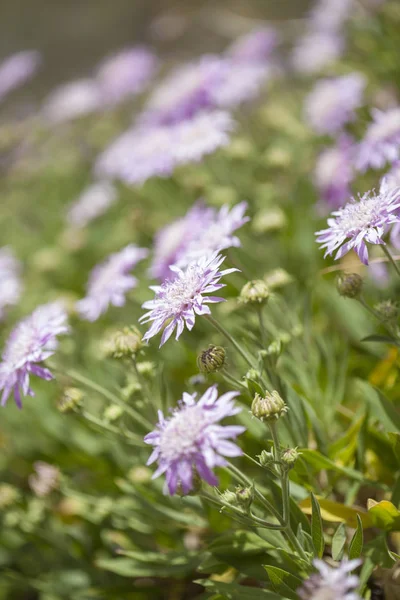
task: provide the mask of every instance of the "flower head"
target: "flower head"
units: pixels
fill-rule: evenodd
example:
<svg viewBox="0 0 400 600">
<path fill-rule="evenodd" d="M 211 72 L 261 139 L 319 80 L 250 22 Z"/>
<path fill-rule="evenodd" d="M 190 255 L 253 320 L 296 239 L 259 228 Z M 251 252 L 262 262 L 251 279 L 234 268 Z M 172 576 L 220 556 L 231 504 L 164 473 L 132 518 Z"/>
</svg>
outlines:
<svg viewBox="0 0 400 600">
<path fill-rule="evenodd" d="M 91 221 L 105 213 L 112 204 L 116 201 L 117 197 L 116 190 L 110 182 L 104 181 L 99 181 L 87 187 L 79 197 L 69 208 L 67 215 L 67 219 L 70 225 L 80 228 L 88 225 Z"/>
<path fill-rule="evenodd" d="M 5 247 L 0 248 L 0 320 L 4 318 L 4 311 L 7 306 L 15 305 L 20 298 L 22 287 L 20 276 L 21 266 L 19 262 L 9 248 Z"/>
<path fill-rule="evenodd" d="M 167 280 L 160 286 L 151 286 L 156 295 L 154 299 L 143 304 L 143 308 L 150 310 L 139 319 L 141 323 L 153 322 L 143 337 L 144 342 L 148 340 L 159 333 L 165 327 L 161 339 L 160 346 L 164 344 L 176 329 L 176 339 L 178 339 L 186 326 L 189 331 L 194 327 L 196 315 L 205 315 L 212 314 L 207 304 L 223 302 L 224 298 L 212 296 L 206 296 L 206 294 L 212 293 L 224 287 L 220 281 L 221 277 L 238 270 L 233 268 L 220 271 L 219 269 L 225 257 L 215 253 L 210 256 L 205 256 L 191 263 L 183 270 L 175 265 L 169 267 L 175 276 L 172 280 Z"/>
<path fill-rule="evenodd" d="M 136 286 L 138 280 L 129 273 L 137 263 L 146 257 L 148 253 L 147 249 L 139 248 L 132 244 L 130 244 L 120 251 L 111 255 L 102 263 L 96 266 L 92 271 L 89 278 L 86 297 L 77 302 L 77 309 L 81 317 L 89 321 L 95 321 L 107 310 L 110 304 L 119 307 L 125 305 L 125 294 Z"/>
<path fill-rule="evenodd" d="M 346 135 L 342 135 L 335 146 L 327 148 L 321 152 L 317 160 L 314 173 L 314 183 L 319 192 L 321 201 L 321 208 L 327 207 L 337 208 L 343 205 L 350 195 L 350 184 L 354 177 L 354 171 L 352 162 L 354 151 L 354 144 L 352 138 Z"/>
<path fill-rule="evenodd" d="M 264 62 L 269 59 L 273 51 L 276 47 L 279 41 L 279 36 L 276 30 L 272 27 L 265 27 L 255 29 L 237 39 L 228 49 L 227 53 L 230 58 L 237 62 L 244 62 L 251 63 Z"/>
<path fill-rule="evenodd" d="M 5 58 L 0 64 L 0 100 L 13 90 L 19 87 L 34 76 L 40 66 L 41 57 L 38 51 L 22 51 Z"/>
<path fill-rule="evenodd" d="M 317 30 L 332 31 L 340 31 L 350 16 L 354 6 L 354 0 L 318 0 L 310 13 L 309 22 L 312 28 Z"/>
<path fill-rule="evenodd" d="M 212 99 L 215 106 L 224 109 L 232 109 L 242 104 L 256 99 L 260 94 L 271 73 L 271 69 L 266 65 L 260 62 L 238 62 L 226 60 L 224 72 L 220 79 L 219 84 L 215 86 L 211 94 Z"/>
<path fill-rule="evenodd" d="M 312 75 L 319 72 L 332 63 L 339 59 L 343 51 L 344 43 L 342 36 L 335 32 L 329 31 L 311 31 L 299 40 L 293 51 L 292 58 L 292 64 L 295 71 L 305 75 Z"/>
<path fill-rule="evenodd" d="M 115 104 L 124 101 L 126 98 L 137 95 L 144 91 L 157 70 L 157 58 L 150 50 L 144 47 L 132 47 L 121 51 L 114 55 L 105 59 L 100 65 L 97 71 L 96 78 L 104 93 L 109 104 Z"/>
<path fill-rule="evenodd" d="M 359 73 L 351 73 L 351 74 L 336 78 L 324 79 L 317 82 L 314 88 L 306 100 L 305 109 L 305 116 L 308 123 L 315 132 L 319 134 L 332 134 L 337 132 L 347 123 L 355 119 L 355 110 L 361 106 L 363 93 L 366 83 L 365 77 Z"/>
<path fill-rule="evenodd" d="M 61 303 L 55 302 L 40 306 L 29 316 L 20 322 L 11 333 L 7 341 L 0 365 L 0 390 L 3 390 L 1 404 L 4 406 L 12 391 L 18 408 L 22 407 L 20 394 L 34 396 L 34 392 L 30 387 L 30 375 L 32 374 L 49 381 L 53 376 L 49 370 L 37 364 L 42 362 L 54 354 L 57 344 L 57 335 L 68 333 L 67 317 Z"/>
<path fill-rule="evenodd" d="M 97 111 L 103 107 L 104 103 L 102 92 L 97 82 L 93 79 L 81 79 L 61 85 L 52 92 L 51 92 L 44 104 L 43 111 L 44 117 L 53 122 L 62 122 L 72 120 Z"/>
<path fill-rule="evenodd" d="M 400 107 L 396 107 L 385 112 L 377 109 L 372 110 L 373 121 L 368 128 L 365 137 L 360 143 L 356 160 L 356 167 L 361 171 L 365 171 L 368 167 L 379 169 L 385 166 L 386 162 L 392 163 L 400 158 Z"/>
<path fill-rule="evenodd" d="M 355 575 L 351 575 L 350 572 L 361 564 L 361 560 L 350 560 L 344 559 L 337 568 L 331 567 L 322 560 L 315 559 L 313 563 L 319 573 L 311 575 L 297 592 L 301 600 L 361 600 L 361 598 L 355 591 L 359 583 L 359 578 Z"/>
<path fill-rule="evenodd" d="M 385 244 L 382 238 L 391 224 L 399 222 L 400 218 L 397 213 L 400 206 L 400 187 L 377 194 L 373 191 L 365 193 L 358 201 L 354 199 L 338 210 L 332 213 L 332 217 L 328 219 L 329 228 L 317 232 L 317 242 L 322 244 L 320 248 L 326 248 L 325 256 L 330 255 L 338 249 L 335 258 L 339 259 L 353 248 L 363 263 L 368 265 L 368 251 L 366 242 L 373 244 Z"/>
<path fill-rule="evenodd" d="M 185 392 L 177 409 L 167 419 L 159 410 L 159 422 L 156 429 L 144 438 L 145 442 L 155 447 L 147 463 L 148 465 L 158 461 L 158 467 L 154 474 L 153 479 L 165 473 L 168 492 L 173 495 L 180 486 L 185 495 L 193 489 L 193 477 L 194 473 L 211 485 L 217 485 L 218 481 L 213 471 L 215 467 L 227 465 L 224 456 L 233 457 L 243 454 L 241 449 L 227 439 L 235 438 L 246 429 L 241 426 L 222 426 L 218 423 L 225 417 L 236 415 L 241 409 L 234 406 L 233 400 L 239 392 L 229 392 L 219 397 L 216 385 L 207 390 L 196 403 L 196 394 L 191 395 Z"/>
<path fill-rule="evenodd" d="M 52 465 L 42 461 L 38 461 L 34 463 L 35 473 L 29 477 L 29 485 L 33 492 L 39 497 L 45 497 L 52 491 L 58 487 L 60 476 L 60 472 L 58 468 Z"/>
</svg>

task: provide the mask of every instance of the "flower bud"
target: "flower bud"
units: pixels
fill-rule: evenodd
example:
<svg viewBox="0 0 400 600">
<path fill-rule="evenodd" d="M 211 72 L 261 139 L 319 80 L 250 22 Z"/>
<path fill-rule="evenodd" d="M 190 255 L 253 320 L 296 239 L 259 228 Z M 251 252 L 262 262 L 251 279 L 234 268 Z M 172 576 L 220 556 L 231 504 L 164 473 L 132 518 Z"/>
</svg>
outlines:
<svg viewBox="0 0 400 600">
<path fill-rule="evenodd" d="M 270 295 L 268 287 L 263 280 L 254 280 L 246 283 L 243 287 L 240 293 L 239 298 L 239 302 L 243 304 L 264 304 L 268 299 Z"/>
<path fill-rule="evenodd" d="M 20 500 L 21 495 L 18 489 L 11 485 L 7 483 L 2 483 L 0 486 L 0 510 L 5 509 L 13 505 Z"/>
<path fill-rule="evenodd" d="M 231 505 L 233 506 L 237 506 L 237 498 L 236 493 L 229 490 L 225 490 L 220 496 L 221 501 L 225 504 Z"/>
<path fill-rule="evenodd" d="M 150 361 L 144 361 L 136 363 L 137 369 L 140 375 L 144 377 L 149 379 L 153 378 L 156 372 L 155 367 L 155 363 Z"/>
<path fill-rule="evenodd" d="M 226 358 L 226 352 L 224 348 L 219 346 L 209 345 L 208 349 L 201 352 L 197 359 L 197 363 L 199 370 L 203 373 L 212 373 L 218 371 L 224 367 Z"/>
<path fill-rule="evenodd" d="M 115 421 L 123 414 L 124 410 L 120 405 L 112 404 L 111 404 L 104 410 L 103 417 L 106 422 L 111 422 Z"/>
<path fill-rule="evenodd" d="M 78 409 L 81 405 L 84 397 L 84 393 L 78 388 L 70 387 L 65 389 L 58 403 L 58 410 L 62 413 L 66 413 L 71 412 Z"/>
<path fill-rule="evenodd" d="M 245 376 L 246 378 L 251 380 L 258 381 L 259 379 L 259 373 L 256 369 L 252 368 L 248 370 Z"/>
<path fill-rule="evenodd" d="M 398 304 L 389 300 L 383 301 L 374 306 L 375 310 L 381 318 L 382 320 L 387 321 L 394 321 L 398 319 L 399 311 Z"/>
<path fill-rule="evenodd" d="M 263 450 L 260 455 L 258 455 L 259 462 L 262 467 L 271 467 L 274 462 L 274 457 L 273 453 L 265 450 Z"/>
<path fill-rule="evenodd" d="M 287 224 L 287 222 L 285 214 L 280 207 L 271 207 L 271 208 L 260 210 L 255 216 L 252 223 L 252 228 L 255 233 L 260 234 L 268 233 L 272 231 L 276 231 L 284 228 Z"/>
<path fill-rule="evenodd" d="M 105 341 L 104 348 L 106 356 L 118 359 L 121 358 L 132 358 L 139 352 L 142 347 L 142 338 L 141 334 L 137 328 L 133 326 L 128 326 L 115 332 Z"/>
<path fill-rule="evenodd" d="M 297 448 L 288 448 L 282 452 L 281 459 L 281 460 L 287 469 L 290 469 L 294 467 L 294 465 L 298 458 L 300 454 L 297 450 Z"/>
<path fill-rule="evenodd" d="M 294 281 L 293 280 L 293 277 L 283 269 L 278 268 L 269 272 L 264 276 L 264 280 L 267 285 L 269 289 L 273 289 L 283 287 Z"/>
<path fill-rule="evenodd" d="M 259 394 L 256 394 L 252 403 L 251 410 L 253 415 L 263 421 L 273 421 L 278 419 L 287 412 L 288 408 L 283 400 L 277 391 L 273 391 L 272 393 L 267 393 L 263 399 Z"/>
<path fill-rule="evenodd" d="M 254 485 L 253 483 L 250 487 L 246 487 L 236 486 L 236 502 L 239 507 L 246 512 L 248 512 L 253 501 L 254 497 Z"/>
<path fill-rule="evenodd" d="M 349 298 L 358 298 L 361 293 L 363 284 L 363 280 L 361 276 L 355 273 L 345 273 L 338 276 L 336 285 L 338 291 L 341 296 Z"/>
</svg>

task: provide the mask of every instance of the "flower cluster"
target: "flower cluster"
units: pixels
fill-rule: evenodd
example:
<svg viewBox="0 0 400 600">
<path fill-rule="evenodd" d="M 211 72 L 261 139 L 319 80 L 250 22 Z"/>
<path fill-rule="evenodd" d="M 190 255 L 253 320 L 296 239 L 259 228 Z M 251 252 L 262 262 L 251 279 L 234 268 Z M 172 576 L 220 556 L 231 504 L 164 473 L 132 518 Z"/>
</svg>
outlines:
<svg viewBox="0 0 400 600">
<path fill-rule="evenodd" d="M 71 226 L 80 228 L 88 225 L 91 221 L 104 214 L 112 204 L 116 203 L 117 197 L 116 190 L 110 182 L 104 181 L 100 181 L 92 184 L 84 190 L 77 200 L 69 207 L 67 215 L 67 221 Z"/>
<path fill-rule="evenodd" d="M 372 110 L 373 122 L 369 126 L 365 135 L 359 146 L 356 159 L 356 166 L 360 171 L 364 171 L 369 167 L 376 169 L 383 168 L 387 162 L 394 162 L 400 158 L 400 108 L 396 107 L 385 112 L 377 109 Z"/>
<path fill-rule="evenodd" d="M 41 64 L 41 57 L 38 51 L 22 51 L 5 58 L 0 64 L 0 100 L 2 99 L 12 91 L 21 86 L 35 75 Z"/>
<path fill-rule="evenodd" d="M 344 559 L 337 568 L 331 567 L 322 560 L 315 559 L 313 563 L 318 572 L 307 579 L 302 586 L 297 592 L 301 600 L 362 600 L 355 590 L 359 583 L 359 578 L 355 575 L 351 575 L 350 572 L 361 564 L 361 560 L 350 560 Z"/>
</svg>

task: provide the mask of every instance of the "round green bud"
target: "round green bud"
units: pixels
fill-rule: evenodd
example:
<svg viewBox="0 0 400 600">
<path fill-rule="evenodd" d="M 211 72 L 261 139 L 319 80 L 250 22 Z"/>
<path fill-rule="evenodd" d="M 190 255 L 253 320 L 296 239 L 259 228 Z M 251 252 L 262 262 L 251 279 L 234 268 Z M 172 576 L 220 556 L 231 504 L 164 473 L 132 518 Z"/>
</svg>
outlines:
<svg viewBox="0 0 400 600">
<path fill-rule="evenodd" d="M 399 315 L 399 310 L 397 302 L 392 302 L 392 300 L 386 300 L 388 301 L 383 301 L 374 306 L 375 310 L 384 321 L 396 321 Z"/>
<path fill-rule="evenodd" d="M 115 421 L 123 414 L 124 410 L 120 405 L 112 404 L 111 404 L 104 410 L 103 417 L 106 422 L 111 422 Z"/>
<path fill-rule="evenodd" d="M 256 213 L 252 223 L 252 228 L 255 233 L 260 234 L 268 233 L 268 232 L 280 230 L 286 226 L 287 222 L 285 214 L 280 207 L 272 207 L 268 209 L 263 209 Z"/>
<path fill-rule="evenodd" d="M 140 375 L 142 375 L 147 378 L 150 379 L 154 377 L 156 371 L 156 367 L 154 362 L 148 361 L 137 362 L 137 368 Z"/>
<path fill-rule="evenodd" d="M 284 401 L 276 390 L 271 393 L 267 393 L 265 397 L 262 397 L 258 394 L 256 394 L 252 403 L 251 410 L 252 414 L 257 418 L 263 421 L 273 421 L 278 419 L 287 412 L 288 408 Z"/>
<path fill-rule="evenodd" d="M 274 462 L 274 457 L 273 453 L 265 450 L 263 450 L 259 456 L 258 454 L 258 458 L 261 466 L 266 467 L 270 467 Z"/>
<path fill-rule="evenodd" d="M 338 291 L 341 296 L 354 299 L 359 297 L 361 293 L 363 284 L 363 280 L 361 276 L 356 273 L 345 273 L 338 276 L 336 285 Z"/>
<path fill-rule="evenodd" d="M 237 505 L 245 511 L 249 511 L 249 510 L 254 498 L 254 484 L 248 487 L 244 487 L 238 486 L 236 488 L 236 501 Z"/>
<path fill-rule="evenodd" d="M 212 373 L 218 371 L 224 367 L 226 360 L 226 352 L 224 348 L 219 346 L 210 345 L 207 349 L 201 352 L 197 359 L 197 363 L 199 370 L 203 373 Z"/>
<path fill-rule="evenodd" d="M 274 289 L 286 286 L 293 281 L 293 277 L 289 273 L 283 269 L 278 268 L 269 272 L 264 276 L 264 280 L 269 288 L 270 289 Z"/>
<path fill-rule="evenodd" d="M 236 493 L 233 492 L 229 490 L 225 490 L 220 496 L 221 501 L 225 504 L 229 504 L 233 506 L 237 506 L 237 498 Z"/>
<path fill-rule="evenodd" d="M 245 377 L 248 379 L 256 381 L 260 380 L 259 379 L 259 373 L 256 369 L 252 368 L 248 370 Z"/>
<path fill-rule="evenodd" d="M 79 409 L 83 402 L 84 394 L 80 388 L 70 387 L 65 389 L 58 403 L 58 410 L 62 413 L 67 413 Z"/>
<path fill-rule="evenodd" d="M 300 454 L 297 450 L 297 448 L 289 448 L 285 450 L 284 450 L 281 456 L 281 460 L 288 469 L 294 468 L 293 467 L 298 458 Z"/>
<path fill-rule="evenodd" d="M 5 509 L 15 504 L 20 498 L 20 493 L 18 489 L 11 485 L 7 483 L 2 483 L 0 486 L 0 510 Z"/>
<path fill-rule="evenodd" d="M 239 298 L 239 302 L 243 304 L 258 304 L 256 305 L 264 304 L 268 299 L 270 295 L 269 289 L 266 283 L 262 280 L 253 280 L 246 283 L 243 287 L 240 293 Z"/>
<path fill-rule="evenodd" d="M 118 359 L 123 358 L 132 358 L 142 349 L 142 337 L 140 332 L 135 326 L 128 326 L 115 332 L 105 341 L 104 348 L 106 356 Z"/>
</svg>

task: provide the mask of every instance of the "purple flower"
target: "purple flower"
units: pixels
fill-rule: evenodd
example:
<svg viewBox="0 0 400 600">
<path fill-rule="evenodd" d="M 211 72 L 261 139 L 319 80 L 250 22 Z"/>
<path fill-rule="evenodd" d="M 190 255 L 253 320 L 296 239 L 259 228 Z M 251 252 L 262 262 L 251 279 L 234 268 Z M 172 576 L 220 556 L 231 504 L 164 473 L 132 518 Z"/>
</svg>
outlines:
<svg viewBox="0 0 400 600">
<path fill-rule="evenodd" d="M 205 255 L 221 251 L 230 247 L 240 247 L 240 240 L 232 234 L 250 219 L 244 215 L 247 209 L 247 202 L 241 202 L 231 209 L 225 204 L 218 212 L 213 208 L 206 207 L 201 203 L 196 203 L 184 217 L 163 228 L 158 234 L 156 238 L 154 257 L 151 269 L 151 274 L 162 281 L 171 275 L 169 267 L 174 264 L 182 268 Z"/>
<path fill-rule="evenodd" d="M 62 122 L 78 118 L 97 111 L 104 106 L 104 99 L 100 87 L 94 79 L 80 79 L 75 81 L 61 85 L 52 92 L 45 101 L 43 108 L 43 114 L 46 119 L 53 122 Z"/>
<path fill-rule="evenodd" d="M 365 137 L 360 143 L 356 160 L 356 168 L 363 172 L 369 167 L 376 169 L 383 168 L 388 161 L 392 163 L 400 158 L 400 107 L 396 107 L 385 112 L 377 109 L 372 109 L 372 114 L 374 121 L 368 127 Z"/>
<path fill-rule="evenodd" d="M 153 479 L 165 473 L 167 490 L 171 496 L 180 488 L 184 494 L 188 494 L 194 487 L 193 476 L 198 476 L 211 485 L 218 485 L 218 480 L 212 470 L 216 467 L 226 466 L 227 462 L 224 457 L 232 457 L 241 456 L 242 450 L 228 439 L 236 437 L 245 431 L 245 427 L 232 425 L 228 426 L 218 425 L 223 418 L 236 415 L 242 410 L 232 403 L 238 392 L 228 392 L 219 397 L 216 384 L 207 390 L 196 403 L 196 394 L 191 395 L 185 392 L 178 406 L 167 419 L 159 410 L 159 422 L 155 430 L 145 436 L 144 441 L 155 447 L 147 463 L 149 465 L 157 461 L 159 466 L 153 475 Z"/>
<path fill-rule="evenodd" d="M 317 242 L 322 244 L 320 248 L 326 248 L 325 256 L 330 255 L 338 249 L 335 258 L 339 259 L 353 248 L 363 263 L 368 265 L 368 251 L 366 242 L 373 244 L 384 244 L 383 237 L 389 226 L 400 221 L 400 217 L 397 213 L 400 206 L 400 187 L 376 194 L 373 190 L 360 197 L 358 201 L 354 199 L 343 207 L 332 213 L 332 217 L 328 219 L 329 228 L 316 232 Z"/>
<path fill-rule="evenodd" d="M 116 202 L 117 198 L 117 194 L 113 185 L 109 182 L 105 181 L 101 181 L 93 184 L 86 188 L 76 201 L 69 207 L 67 215 L 67 221 L 71 226 L 79 228 L 84 227 L 92 221 L 106 212 L 110 206 Z"/>
<path fill-rule="evenodd" d="M 331 31 L 311 31 L 301 38 L 294 49 L 292 55 L 292 65 L 295 71 L 301 74 L 308 75 L 316 74 L 340 58 L 344 48 L 344 41 L 341 35 Z"/>
<path fill-rule="evenodd" d="M 272 27 L 265 27 L 255 29 L 237 39 L 228 49 L 227 54 L 233 61 L 240 62 L 255 63 L 259 62 L 263 63 L 270 58 L 271 54 L 278 44 L 279 40 L 279 36 L 276 30 Z"/>
<path fill-rule="evenodd" d="M 60 471 L 57 467 L 42 461 L 38 461 L 34 463 L 35 473 L 29 476 L 29 486 L 37 497 L 45 497 L 52 491 L 58 487 L 60 479 Z"/>
<path fill-rule="evenodd" d="M 235 62 L 226 60 L 225 70 L 218 84 L 214 88 L 210 94 L 214 105 L 220 108 L 232 109 L 246 102 L 252 101 L 259 96 L 264 86 L 271 74 L 271 68 L 262 63 Z"/>
<path fill-rule="evenodd" d="M 323 561 L 315 558 L 313 562 L 315 568 L 318 570 L 318 574 L 311 575 L 297 592 L 301 600 L 361 600 L 361 598 L 355 591 L 359 583 L 359 578 L 355 575 L 351 575 L 350 572 L 361 564 L 361 560 L 350 560 L 344 559 L 337 568 L 332 567 Z"/>
<path fill-rule="evenodd" d="M 9 93 L 13 90 L 19 87 L 34 76 L 40 66 L 41 57 L 38 51 L 21 51 L 7 58 L 0 63 L 0 99 L 4 98 Z"/>
<path fill-rule="evenodd" d="M 208 55 L 202 57 L 196 62 L 189 63 L 173 71 L 155 90 L 149 99 L 141 121 L 147 124 L 173 124 L 193 117 L 199 111 L 212 108 L 214 104 L 212 100 L 212 92 L 219 81 L 226 68 L 224 60 L 216 56 Z"/>
<path fill-rule="evenodd" d="M 200 161 L 202 157 L 228 144 L 230 139 L 230 134 L 234 127 L 234 122 L 228 113 L 220 110 L 207 113 L 200 112 L 191 119 L 169 126 L 140 127 L 129 131 L 121 136 L 98 158 L 95 168 L 96 175 L 105 178 L 109 177 L 118 178 L 128 184 L 141 185 L 148 179 L 155 176 L 169 176 L 177 165 Z"/>
<path fill-rule="evenodd" d="M 56 302 L 39 306 L 34 312 L 19 323 L 11 333 L 7 341 L 0 365 L 0 390 L 3 390 L 1 404 L 4 406 L 12 391 L 18 408 L 22 408 L 21 394 L 34 396 L 34 392 L 30 387 L 30 375 L 32 374 L 49 381 L 53 376 L 49 370 L 37 364 L 42 362 L 54 354 L 57 344 L 57 335 L 68 333 L 67 317 L 61 303 Z"/>
<path fill-rule="evenodd" d="M 362 99 L 363 93 L 366 83 L 365 77 L 359 73 L 351 73 L 351 74 L 336 78 L 324 79 L 317 82 L 314 88 L 307 98 L 305 105 L 305 117 L 307 122 L 314 131 L 319 134 L 333 134 L 340 130 L 347 123 L 355 119 L 355 112 L 362 104 Z"/>
<path fill-rule="evenodd" d="M 224 298 L 204 295 L 217 291 L 225 286 L 219 282 L 222 277 L 238 270 L 233 268 L 220 271 L 219 268 L 225 258 L 215 253 L 210 256 L 204 256 L 198 260 L 191 263 L 183 270 L 173 264 L 170 269 L 176 276 L 171 280 L 167 280 L 160 286 L 154 286 L 150 287 L 155 293 L 155 299 L 144 303 L 143 308 L 150 310 L 138 320 L 142 323 L 153 322 L 143 337 L 144 342 L 149 340 L 164 328 L 161 339 L 160 347 L 167 341 L 176 328 L 176 339 L 178 339 L 186 326 L 189 331 L 194 327 L 196 315 L 205 315 L 212 314 L 207 304 L 223 302 Z"/>
<path fill-rule="evenodd" d="M 21 266 L 19 262 L 15 257 L 12 251 L 8 247 L 0 248 L 0 320 L 4 318 L 5 308 L 16 304 L 20 297 L 22 289 L 22 285 L 20 277 L 21 273 Z"/>
<path fill-rule="evenodd" d="M 321 201 L 320 207 L 324 209 L 327 205 L 333 208 L 337 208 L 343 205 L 350 195 L 350 185 L 354 176 L 352 161 L 354 150 L 353 139 L 346 135 L 342 135 L 339 139 L 337 145 L 333 146 L 322 151 L 317 160 L 314 175 L 314 182 L 319 192 Z"/>
<path fill-rule="evenodd" d="M 115 104 L 123 101 L 128 97 L 137 95 L 144 91 L 157 70 L 158 62 L 156 57 L 151 51 L 144 47 L 133 47 L 122 51 L 112 56 L 105 59 L 100 65 L 97 71 L 96 79 L 102 89 L 108 103 Z"/>
<path fill-rule="evenodd" d="M 102 263 L 96 266 L 90 274 L 87 286 L 87 293 L 86 297 L 77 302 L 77 310 L 82 318 L 89 321 L 96 321 L 108 308 L 110 304 L 114 306 L 120 307 L 125 304 L 125 294 L 136 286 L 138 280 L 129 273 L 137 263 L 145 258 L 148 254 L 148 250 L 131 244 L 120 251 L 111 255 Z"/>
<path fill-rule="evenodd" d="M 309 23 L 312 28 L 316 30 L 333 31 L 340 31 L 351 15 L 354 5 L 354 0 L 318 0 L 310 12 Z"/>
</svg>

